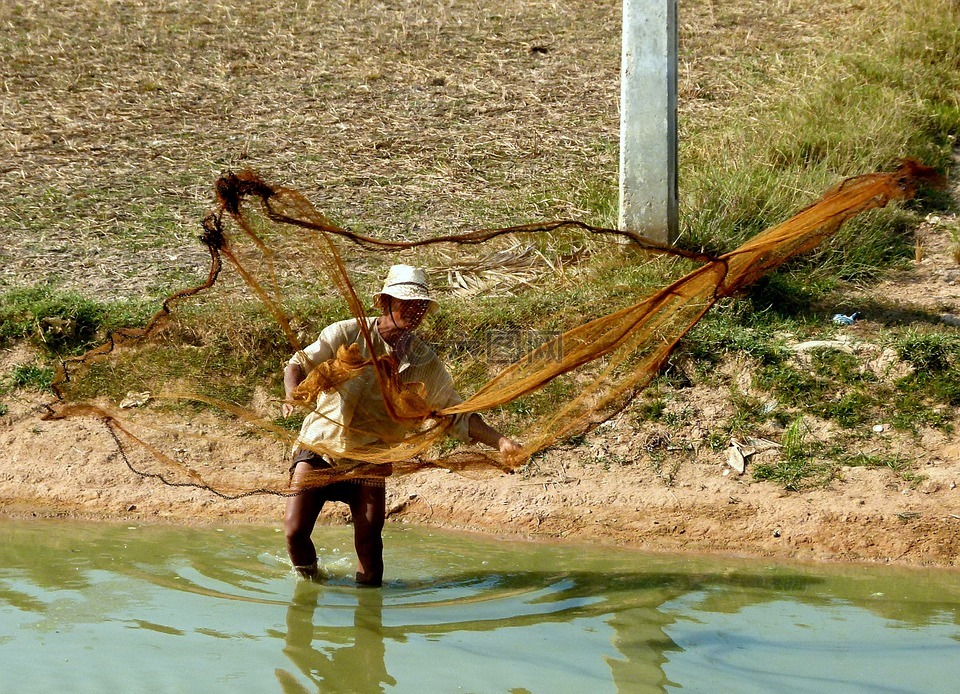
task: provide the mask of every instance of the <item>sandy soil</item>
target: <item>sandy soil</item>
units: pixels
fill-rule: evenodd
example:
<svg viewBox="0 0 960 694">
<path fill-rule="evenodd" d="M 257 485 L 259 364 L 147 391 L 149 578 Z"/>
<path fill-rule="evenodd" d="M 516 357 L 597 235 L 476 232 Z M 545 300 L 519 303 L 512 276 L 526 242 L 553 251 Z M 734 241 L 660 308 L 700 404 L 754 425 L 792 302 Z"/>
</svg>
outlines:
<svg viewBox="0 0 960 694">
<path fill-rule="evenodd" d="M 849 468 L 825 489 L 790 494 L 770 482 L 755 482 L 729 468 L 722 455 L 712 451 L 679 460 L 668 477 L 647 462 L 641 443 L 649 434 L 630 432 L 617 435 L 617 426 L 609 426 L 578 447 L 551 451 L 530 473 L 475 480 L 436 470 L 394 480 L 388 487 L 389 520 L 532 538 L 623 545 L 656 550 L 836 561 L 866 561 L 960 567 L 960 439 L 928 433 L 912 453 L 924 461 L 919 468 L 925 479 L 918 486 L 887 469 Z M 280 524 L 283 502 L 275 496 L 256 496 L 229 502 L 202 490 L 174 488 L 131 472 L 118 455 L 115 442 L 101 423 L 86 418 L 45 423 L 23 412 L 13 412 L 3 419 L 0 440 L 5 459 L 0 474 L 0 514 L 14 518 L 49 517 L 139 522 Z M 249 460 L 276 465 L 282 456 L 275 444 L 250 444 Z M 324 512 L 324 523 L 345 523 L 344 506 L 335 503 Z"/>
<path fill-rule="evenodd" d="M 960 567 L 960 435 L 931 431 L 905 439 L 889 429 L 874 433 L 867 446 L 874 452 L 902 451 L 916 462 L 909 477 L 887 468 L 848 467 L 825 488 L 791 493 L 772 483 L 753 481 L 749 469 L 764 452 L 748 458 L 746 474 L 739 474 L 707 442 L 712 420 L 718 422 L 727 404 L 722 393 L 694 385 L 679 396 L 696 405 L 697 420 L 682 431 L 669 431 L 633 418 L 629 409 L 576 445 L 551 450 L 524 473 L 476 480 L 441 471 L 422 472 L 388 484 L 389 522 L 422 524 L 528 538 L 630 546 L 645 549 L 823 561 L 858 561 Z M 22 395 L 0 419 L 0 515 L 15 518 L 51 517 L 136 522 L 281 524 L 283 501 L 272 495 L 227 501 L 201 490 L 171 487 L 136 474 L 127 467 L 106 427 L 96 419 L 41 421 L 35 406 L 40 399 Z M 932 218 L 918 230 L 924 251 L 918 263 L 869 293 L 896 298 L 904 308 L 960 314 L 960 267 L 952 260 L 950 228 L 957 220 Z M 240 458 L 249 461 L 249 470 L 234 470 L 238 477 L 262 475 L 265 465 L 282 471 L 285 453 L 277 445 L 244 438 Z M 218 445 L 207 437 L 182 436 L 182 454 L 204 457 Z M 323 523 L 346 523 L 343 505 L 334 504 L 324 511 Z M 0 367 L 24 361 L 25 353 L 0 352 Z"/>
</svg>

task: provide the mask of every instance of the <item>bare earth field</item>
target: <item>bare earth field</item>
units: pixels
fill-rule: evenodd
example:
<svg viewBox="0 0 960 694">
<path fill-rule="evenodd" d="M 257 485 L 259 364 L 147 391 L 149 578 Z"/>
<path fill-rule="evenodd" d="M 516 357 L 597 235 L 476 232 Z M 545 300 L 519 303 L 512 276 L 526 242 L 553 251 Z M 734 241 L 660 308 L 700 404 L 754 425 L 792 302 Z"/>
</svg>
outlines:
<svg viewBox="0 0 960 694">
<path fill-rule="evenodd" d="M 205 268 L 204 252 L 192 240 L 209 203 L 211 182 L 225 169 L 251 165 L 273 179 L 301 187 L 324 210 L 346 225 L 403 235 L 582 215 L 577 199 L 558 198 L 553 191 L 616 186 L 619 0 L 578 3 L 349 2 L 285 3 L 282 13 L 270 2 L 208 4 L 183 0 L 145 4 L 50 1 L 4 3 L 0 18 L 10 30 L 1 40 L 0 291 L 44 281 L 100 298 L 155 298 L 192 282 Z M 960 567 L 960 414 L 953 433 L 900 434 L 878 422 L 862 436 L 864 453 L 899 453 L 912 464 L 909 477 L 886 467 L 849 467 L 825 487 L 796 493 L 751 478 L 751 465 L 772 451 L 749 457 L 742 476 L 708 442 L 712 426 L 729 415 L 728 393 L 698 385 L 676 392 L 674 404 L 696 414 L 681 430 L 640 422 L 629 408 L 580 442 L 551 450 L 522 474 L 477 480 L 439 471 L 420 473 L 388 483 L 389 520 L 534 539 L 743 556 Z M 272 495 L 226 501 L 204 491 L 167 486 L 129 471 L 104 425 L 92 419 L 41 422 L 36 406 L 45 396 L 20 392 L 0 419 L 0 516 L 189 524 L 281 523 L 283 501 Z M 740 116 L 763 95 L 744 95 L 759 79 L 738 71 L 735 53 L 788 71 L 818 42 L 843 42 L 847 17 L 858 4 L 836 1 L 828 12 L 814 2 L 776 3 L 776 13 L 750 2 L 681 2 L 680 108 L 683 138 Z M 948 225 L 932 219 L 917 232 L 924 251 L 912 268 L 865 292 L 904 309 L 960 314 L 960 269 L 951 257 Z M 279 444 L 248 440 L 249 480 L 286 466 Z M 847 331 L 867 359 L 887 316 L 866 315 Z M 27 346 L 0 351 L 0 374 L 35 357 Z M 210 455 L 209 442 L 182 437 L 184 456 Z M 729 363 L 727 377 L 749 384 L 749 364 Z M 324 511 L 323 522 L 346 523 L 343 507 L 334 505 Z M 757 436 L 776 440 L 778 431 L 761 431 Z"/>
</svg>

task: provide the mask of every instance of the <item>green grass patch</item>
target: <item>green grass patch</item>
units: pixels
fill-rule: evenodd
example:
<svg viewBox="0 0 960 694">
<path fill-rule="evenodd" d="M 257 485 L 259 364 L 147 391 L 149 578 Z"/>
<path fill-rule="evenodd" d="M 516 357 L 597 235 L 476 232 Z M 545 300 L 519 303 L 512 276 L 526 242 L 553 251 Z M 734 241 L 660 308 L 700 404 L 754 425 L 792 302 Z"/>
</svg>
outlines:
<svg viewBox="0 0 960 694">
<path fill-rule="evenodd" d="M 823 444 L 808 439 L 809 429 L 802 417 L 797 417 L 784 433 L 780 457 L 776 461 L 759 463 L 753 467 L 753 479 L 770 481 L 779 484 L 789 491 L 798 491 L 827 484 L 835 475 L 835 467 L 817 458 L 823 451 Z"/>
<path fill-rule="evenodd" d="M 933 373 L 950 371 L 954 366 L 960 366 L 960 336 L 954 331 L 947 332 L 941 329 L 923 329 L 912 328 L 902 332 L 891 341 L 899 357 L 908 362 L 919 372 Z"/>
<path fill-rule="evenodd" d="M 822 349 L 813 351 L 809 366 L 786 362 L 760 367 L 755 376 L 755 385 L 773 394 L 782 405 L 795 411 L 808 412 L 824 419 L 832 420 L 842 427 L 855 427 L 870 421 L 882 405 L 874 393 L 877 379 L 869 370 L 863 369 L 856 356 L 834 349 Z"/>
<path fill-rule="evenodd" d="M 56 372 L 52 368 L 36 364 L 18 364 L 13 367 L 7 376 L 6 383 L 6 389 L 19 389 L 48 390 L 52 384 Z"/>
<path fill-rule="evenodd" d="M 556 378 L 540 389 L 529 395 L 517 399 L 505 405 L 505 410 L 524 419 L 528 418 L 533 419 L 548 415 L 554 411 L 558 402 L 568 401 L 575 393 L 577 389 L 576 382 L 572 376 L 565 375 Z"/>
<path fill-rule="evenodd" d="M 957 409 L 960 405 L 960 337 L 953 330 L 938 328 L 911 328 L 903 331 L 893 337 L 891 342 L 899 357 L 913 366 L 913 372 L 897 380 L 894 385 L 892 423 L 897 429 L 914 431 L 923 426 L 932 426 L 952 431 Z"/>
<path fill-rule="evenodd" d="M 648 398 L 644 398 L 642 402 L 634 408 L 635 415 L 639 420 L 643 420 L 656 422 L 664 418 L 667 408 L 667 404 L 660 396 L 655 396 Z"/>
<path fill-rule="evenodd" d="M 305 416 L 305 412 L 295 411 L 289 416 L 283 417 L 283 416 L 275 418 L 273 422 L 279 426 L 290 431 L 299 432 Z"/>
<path fill-rule="evenodd" d="M 911 468 L 913 461 L 903 457 L 898 453 L 894 454 L 882 454 L 866 453 L 861 451 L 855 454 L 841 457 L 838 462 L 849 467 L 858 467 L 887 468 L 896 472 L 900 472 Z"/>
<path fill-rule="evenodd" d="M 27 339 L 51 354 L 69 355 L 81 353 L 103 339 L 108 331 L 118 328 L 140 324 L 158 307 L 145 302 L 98 302 L 74 292 L 59 292 L 48 286 L 41 285 L 8 292 L 0 296 L 0 346 Z"/>
<path fill-rule="evenodd" d="M 259 386 L 270 383 L 276 390 L 285 363 L 293 351 L 275 320 L 254 301 L 218 301 L 207 305 L 195 304 L 186 305 L 151 338 L 115 349 L 110 355 L 94 357 L 85 365 L 72 367 L 72 379 L 63 386 L 68 397 L 82 400 L 102 396 L 117 400 L 129 392 L 151 391 L 156 394 L 171 391 L 197 394 L 243 405 L 249 404 L 254 391 Z M 315 336 L 311 330 L 310 335 L 304 339 L 312 341 Z M 190 407 L 205 407 L 199 403 Z"/>
<path fill-rule="evenodd" d="M 960 23 L 960 8 L 946 0 L 930 3 L 915 0 L 879 11 L 889 20 L 847 25 L 845 33 L 863 40 L 842 42 L 832 53 L 828 41 L 807 57 L 787 62 L 777 82 L 763 85 L 757 112 L 748 109 L 749 125 L 738 130 L 715 121 L 691 122 L 681 150 L 681 209 L 690 211 L 681 217 L 684 244 L 720 252 L 729 250 L 756 233 L 788 218 L 841 176 L 887 168 L 904 157 L 914 157 L 943 171 L 949 167 L 954 140 L 960 133 L 960 72 L 956 65 L 957 32 L 944 30 Z M 922 194 L 919 204 L 878 210 L 846 224 L 831 242 L 780 270 L 779 274 L 801 274 L 810 286 L 827 288 L 836 281 L 872 282 L 887 268 L 913 256 L 911 229 L 917 224 L 922 203 L 929 209 L 931 198 Z"/>
<path fill-rule="evenodd" d="M 754 386 L 772 394 L 783 407 L 795 412 L 806 412 L 834 422 L 845 428 L 854 428 L 874 422 L 887 421 L 899 430 L 916 431 L 926 425 L 951 431 L 960 400 L 960 369 L 957 365 L 960 343 L 956 336 L 945 331 L 909 329 L 891 340 L 900 358 L 912 365 L 913 372 L 890 383 L 884 383 L 855 356 L 836 349 L 815 350 L 810 356 L 810 364 L 787 361 L 760 365 L 755 374 Z"/>
<path fill-rule="evenodd" d="M 838 463 L 851 467 L 885 468 L 891 470 L 902 480 L 915 487 L 926 479 L 926 475 L 918 474 L 915 469 L 916 460 L 904 457 L 899 452 L 886 454 L 866 453 L 862 451 L 852 455 L 838 455 Z"/>
<path fill-rule="evenodd" d="M 776 365 L 784 361 L 789 354 L 786 349 L 784 336 L 804 331 L 803 324 L 791 318 L 786 318 L 773 311 L 756 311 L 750 301 L 740 300 L 727 300 L 720 303 L 697 324 L 684 341 L 681 351 L 696 361 L 699 367 L 708 368 L 720 363 L 725 356 L 734 353 L 747 356 L 762 364 Z"/>
</svg>

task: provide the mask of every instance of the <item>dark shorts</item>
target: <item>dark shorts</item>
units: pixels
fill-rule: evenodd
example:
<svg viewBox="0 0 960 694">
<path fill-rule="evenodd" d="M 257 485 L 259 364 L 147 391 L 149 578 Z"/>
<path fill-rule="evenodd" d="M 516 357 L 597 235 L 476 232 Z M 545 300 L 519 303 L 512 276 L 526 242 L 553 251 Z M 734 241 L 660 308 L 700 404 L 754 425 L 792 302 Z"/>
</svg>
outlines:
<svg viewBox="0 0 960 694">
<path fill-rule="evenodd" d="M 326 496 L 335 500 L 346 500 L 339 497 L 344 496 L 352 496 L 351 492 L 355 492 L 358 485 L 379 488 L 385 488 L 384 477 L 365 477 L 332 483 L 323 487 Z M 298 463 L 305 462 L 315 469 L 330 469 L 335 467 L 334 463 L 328 458 L 306 448 L 298 448 L 294 454 L 290 468 L 291 477 Z"/>
</svg>

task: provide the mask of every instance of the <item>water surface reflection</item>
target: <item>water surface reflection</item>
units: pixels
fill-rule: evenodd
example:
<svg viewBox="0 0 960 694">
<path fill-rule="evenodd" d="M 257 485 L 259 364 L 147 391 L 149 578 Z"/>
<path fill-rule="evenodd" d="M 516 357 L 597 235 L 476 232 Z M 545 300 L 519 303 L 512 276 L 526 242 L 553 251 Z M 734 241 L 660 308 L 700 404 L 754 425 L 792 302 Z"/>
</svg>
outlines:
<svg viewBox="0 0 960 694">
<path fill-rule="evenodd" d="M 960 573 L 948 571 L 905 571 L 860 567 L 790 566 L 760 562 L 649 555 L 630 551 L 495 541 L 399 527 L 388 530 L 388 577 L 383 589 L 355 589 L 349 533 L 337 528 L 319 529 L 317 539 L 329 578 L 322 585 L 295 580 L 283 556 L 282 537 L 269 528 L 204 529 L 0 522 L 0 692 L 40 691 L 70 681 L 72 691 L 171 691 L 392 692 L 729 691 L 953 691 L 960 676 Z"/>
</svg>

